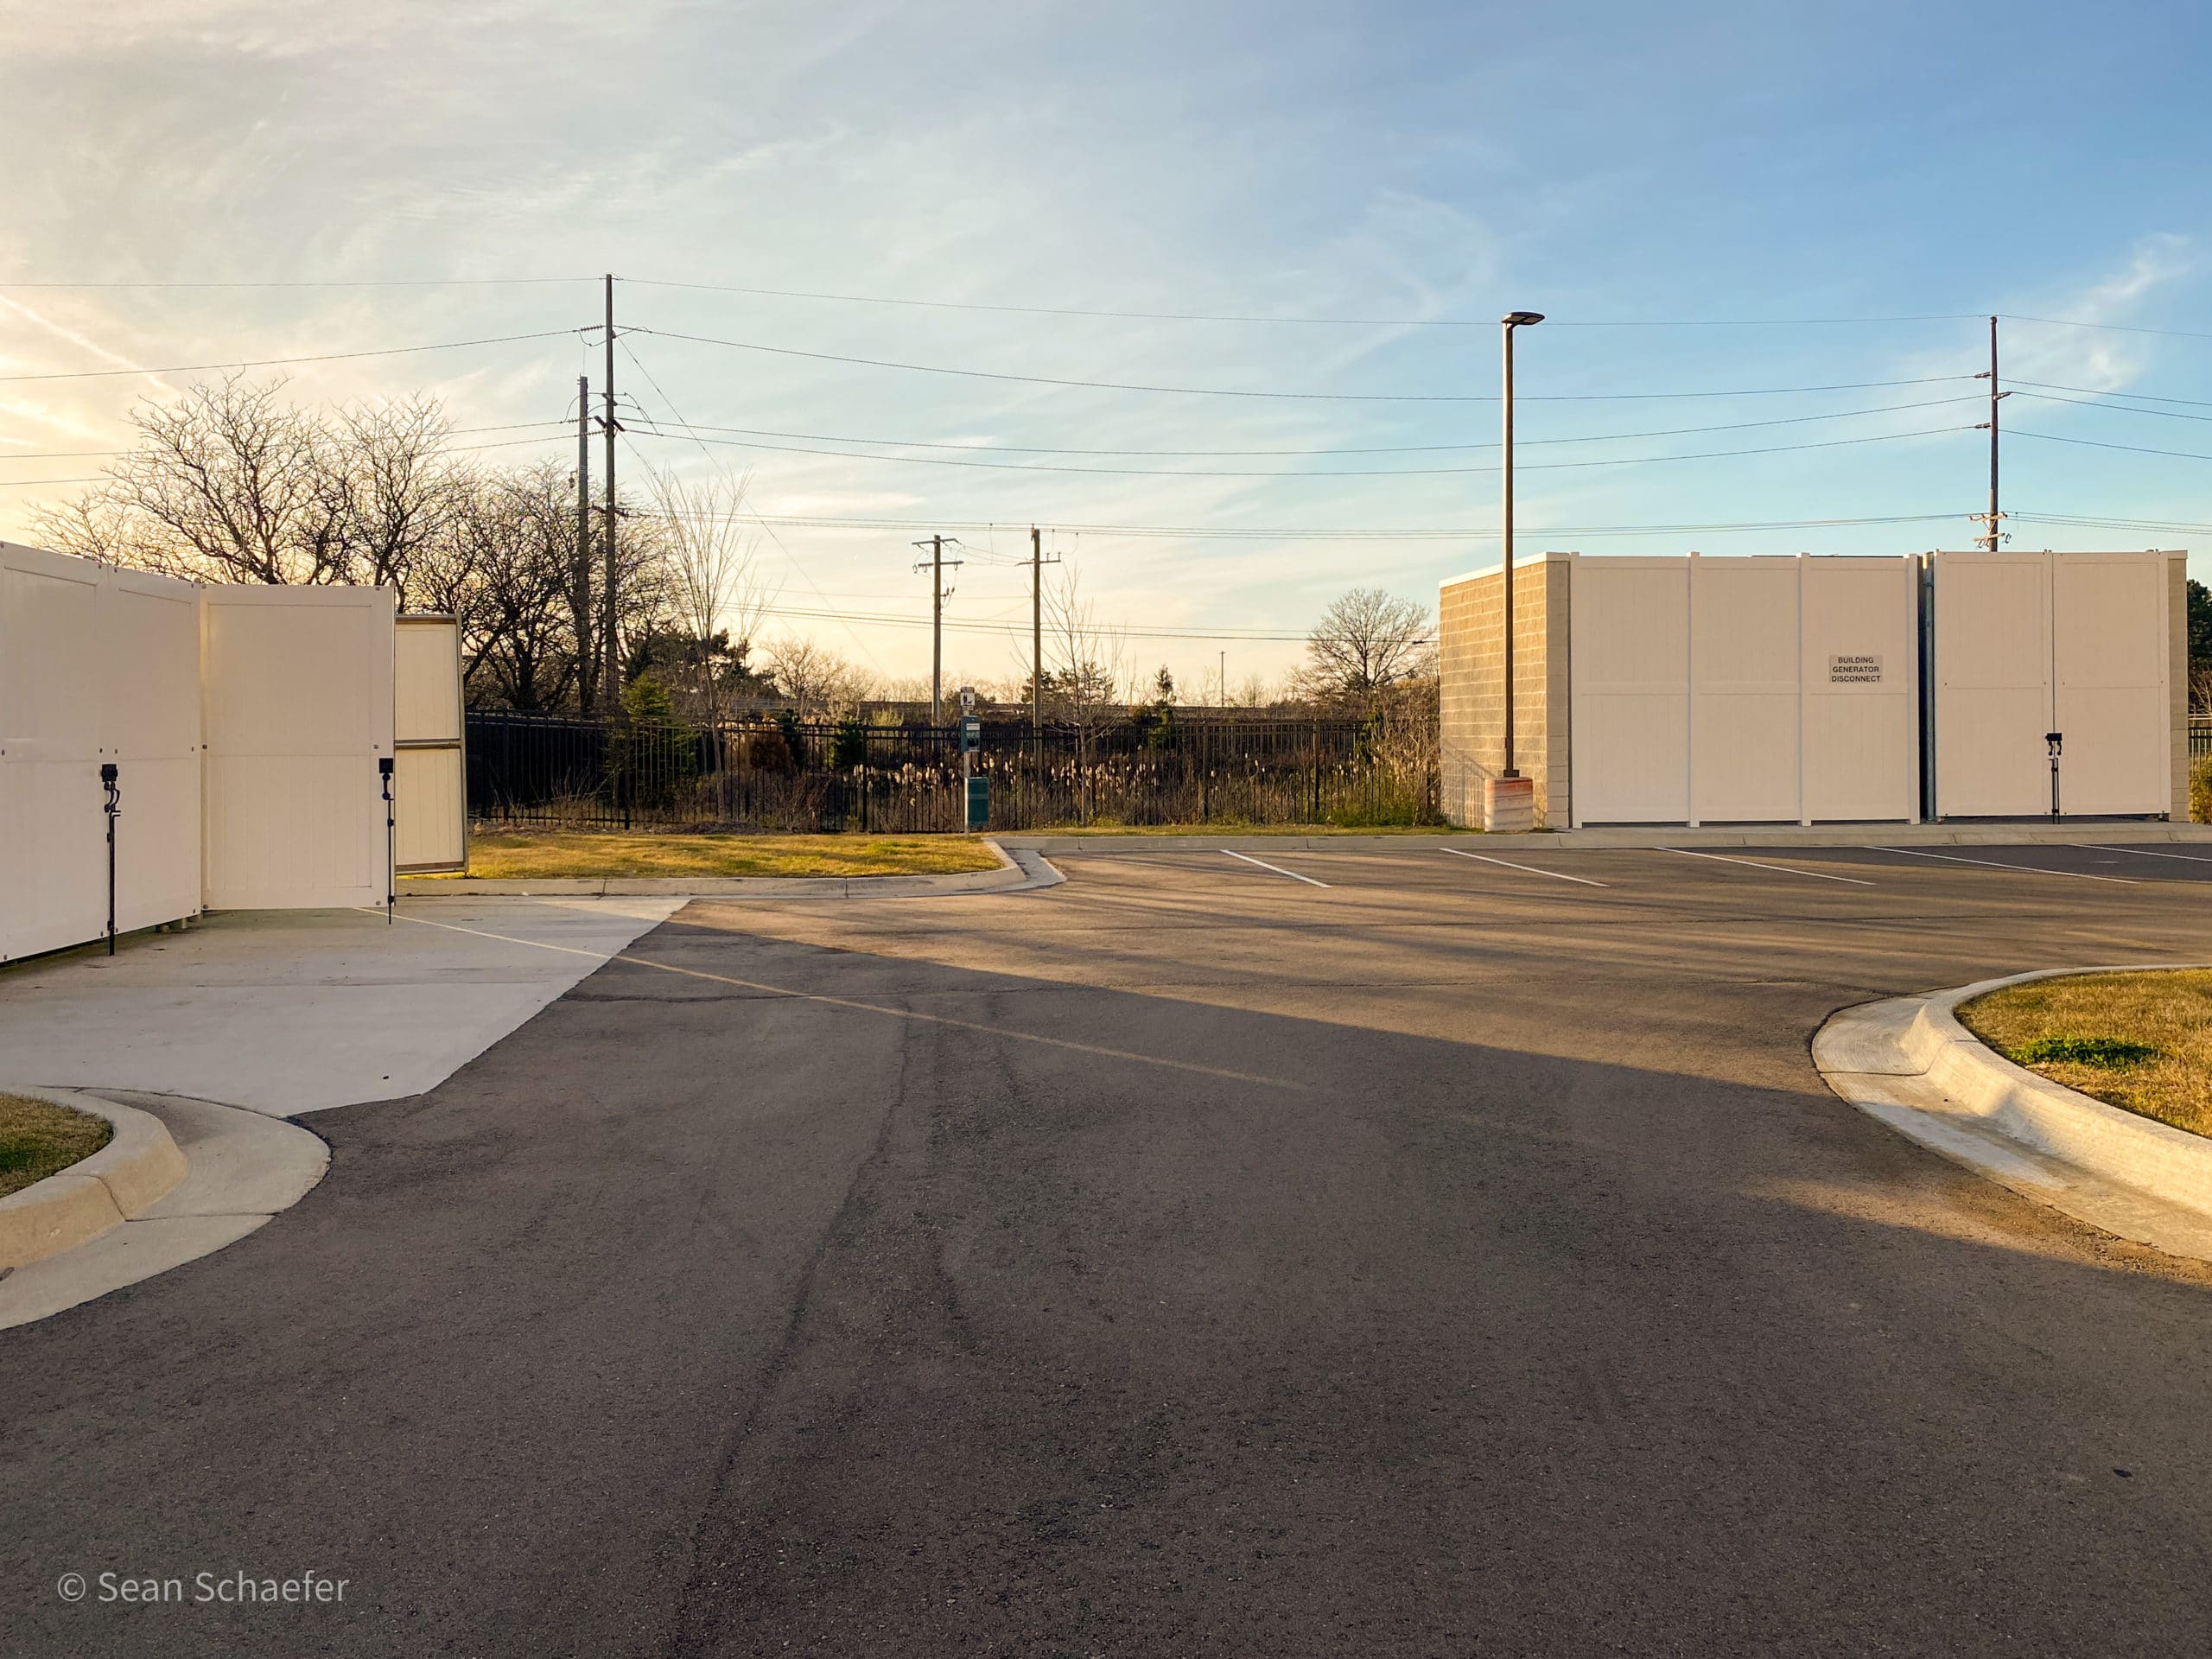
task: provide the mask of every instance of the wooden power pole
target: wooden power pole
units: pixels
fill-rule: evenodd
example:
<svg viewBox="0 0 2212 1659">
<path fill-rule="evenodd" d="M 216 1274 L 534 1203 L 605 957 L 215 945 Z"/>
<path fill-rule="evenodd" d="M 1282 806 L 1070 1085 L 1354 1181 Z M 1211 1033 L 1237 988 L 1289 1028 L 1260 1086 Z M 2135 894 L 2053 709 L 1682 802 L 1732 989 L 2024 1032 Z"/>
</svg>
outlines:
<svg viewBox="0 0 2212 1659">
<path fill-rule="evenodd" d="M 1989 501 L 1985 535 L 1978 538 L 1985 550 L 1993 552 L 1999 547 L 2000 512 L 1999 502 L 1999 399 L 2006 394 L 1999 386 L 1999 317 L 1989 316 L 1990 364 L 1986 377 L 1989 381 Z"/>
<path fill-rule="evenodd" d="M 615 339 L 613 276 L 606 275 L 604 291 L 604 410 L 603 417 L 605 473 L 603 575 L 604 613 L 601 628 L 602 702 L 609 715 L 620 711 L 620 685 L 617 642 L 618 561 L 616 473 L 616 438 L 620 429 L 615 414 L 614 360 Z"/>
<path fill-rule="evenodd" d="M 591 714 L 598 672 L 592 621 L 589 430 L 590 427 L 589 385 L 588 377 L 579 377 L 577 440 L 578 443 L 576 552 L 574 573 L 574 597 L 576 634 L 577 690 L 580 713 Z"/>
</svg>

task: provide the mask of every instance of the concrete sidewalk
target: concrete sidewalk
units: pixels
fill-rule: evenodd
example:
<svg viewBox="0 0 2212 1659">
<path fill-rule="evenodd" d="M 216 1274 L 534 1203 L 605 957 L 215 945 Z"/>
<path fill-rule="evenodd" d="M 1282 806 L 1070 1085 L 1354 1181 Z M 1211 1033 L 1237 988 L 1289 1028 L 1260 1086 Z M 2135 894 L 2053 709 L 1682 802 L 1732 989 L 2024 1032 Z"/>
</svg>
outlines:
<svg viewBox="0 0 2212 1659">
<path fill-rule="evenodd" d="M 676 897 L 601 899 L 493 899 L 412 901 L 391 925 L 379 911 L 218 912 L 194 921 L 186 933 L 128 937 L 114 958 L 86 949 L 0 969 L 0 1076 L 24 1084 L 188 1096 L 281 1116 L 427 1092 L 682 906 Z"/>
</svg>

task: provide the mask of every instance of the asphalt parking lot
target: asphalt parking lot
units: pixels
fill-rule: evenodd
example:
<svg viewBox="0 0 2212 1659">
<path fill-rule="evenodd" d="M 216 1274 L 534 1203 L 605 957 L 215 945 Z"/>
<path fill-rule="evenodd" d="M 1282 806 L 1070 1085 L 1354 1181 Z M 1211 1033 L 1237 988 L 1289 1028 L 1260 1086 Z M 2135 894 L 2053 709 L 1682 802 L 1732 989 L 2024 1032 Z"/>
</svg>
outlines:
<svg viewBox="0 0 2212 1659">
<path fill-rule="evenodd" d="M 1070 854 L 1064 887 L 1011 896 L 830 904 L 695 902 L 429 1094 L 315 1114 L 334 1166 L 309 1198 L 231 1249 L 0 1338 L 0 1565 L 10 1653 L 1020 1654 L 2191 1653 L 2210 1644 L 2212 1271 L 2095 1234 L 1910 1146 L 1828 1093 L 1807 1058 L 1810 1032 L 1843 1004 L 2037 967 L 2212 958 L 2212 849 L 1586 849 L 1408 839 L 1381 851 Z M 313 1568 L 352 1581 L 337 1605 L 66 1605 L 57 1575 Z"/>
</svg>

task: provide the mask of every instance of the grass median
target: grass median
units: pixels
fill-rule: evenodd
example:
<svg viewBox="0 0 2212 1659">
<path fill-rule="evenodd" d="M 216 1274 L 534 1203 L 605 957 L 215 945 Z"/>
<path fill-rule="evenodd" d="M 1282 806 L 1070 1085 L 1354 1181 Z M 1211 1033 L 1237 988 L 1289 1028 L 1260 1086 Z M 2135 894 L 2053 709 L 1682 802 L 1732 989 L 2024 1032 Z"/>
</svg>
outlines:
<svg viewBox="0 0 2212 1659">
<path fill-rule="evenodd" d="M 833 835 L 784 836 L 702 833 L 644 834 L 610 831 L 550 830 L 478 833 L 470 841 L 468 877 L 505 880 L 629 877 L 843 877 L 986 871 L 1000 868 L 998 859 L 979 839 L 961 835 L 895 837 Z"/>
<path fill-rule="evenodd" d="M 112 1127 L 102 1118 L 48 1102 L 0 1093 L 0 1197 L 4 1197 L 82 1160 L 104 1147 L 112 1136 Z"/>
<path fill-rule="evenodd" d="M 2183 969 L 2070 976 L 2029 982 L 1993 992 L 1959 1007 L 1959 1019 L 1974 1035 L 2013 1062 L 2093 1097 L 2198 1135 L 2212 1135 L 2212 969 Z"/>
</svg>

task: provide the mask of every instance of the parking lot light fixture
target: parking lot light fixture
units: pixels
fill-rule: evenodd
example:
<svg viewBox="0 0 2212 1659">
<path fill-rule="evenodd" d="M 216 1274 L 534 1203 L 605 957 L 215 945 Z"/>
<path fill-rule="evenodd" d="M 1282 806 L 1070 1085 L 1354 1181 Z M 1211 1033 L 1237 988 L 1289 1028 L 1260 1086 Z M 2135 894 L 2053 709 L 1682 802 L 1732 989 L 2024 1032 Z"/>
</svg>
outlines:
<svg viewBox="0 0 2212 1659">
<path fill-rule="evenodd" d="M 1542 314 L 1516 310 L 1503 316 L 1502 582 L 1503 751 L 1502 777 L 1518 778 L 1515 750 L 1514 644 L 1514 487 L 1513 483 L 1514 333 L 1516 328 L 1533 326 L 1544 321 Z"/>
</svg>

